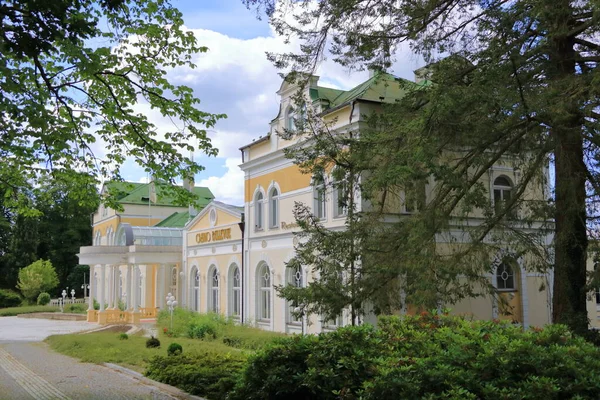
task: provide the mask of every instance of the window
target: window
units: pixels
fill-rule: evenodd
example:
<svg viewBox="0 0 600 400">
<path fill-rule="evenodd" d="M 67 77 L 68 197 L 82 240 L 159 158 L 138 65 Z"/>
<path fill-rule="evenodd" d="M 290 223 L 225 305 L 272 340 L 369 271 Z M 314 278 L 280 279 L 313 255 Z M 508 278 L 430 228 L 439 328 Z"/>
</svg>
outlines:
<svg viewBox="0 0 600 400">
<path fill-rule="evenodd" d="M 270 322 L 271 316 L 271 275 L 269 267 L 265 264 L 264 264 L 257 269 L 257 285 L 258 289 L 257 304 L 257 320 L 264 322 Z"/>
<path fill-rule="evenodd" d="M 505 204 L 511 200 L 512 191 L 513 187 L 511 182 L 506 176 L 501 176 L 496 178 L 493 185 L 494 201 L 494 207 L 496 212 L 499 212 L 503 210 L 505 206 Z"/>
<path fill-rule="evenodd" d="M 320 219 L 326 219 L 326 195 L 325 182 L 321 173 L 313 178 L 313 193 L 314 201 L 313 212 L 315 216 Z"/>
<path fill-rule="evenodd" d="M 241 313 L 241 282 L 240 269 L 234 264 L 230 278 L 231 286 L 231 297 L 230 315 L 234 317 L 239 317 Z"/>
<path fill-rule="evenodd" d="M 414 183 L 408 183 L 405 187 L 404 191 L 403 208 L 403 212 L 408 213 L 413 213 L 418 210 L 418 203 L 417 188 Z"/>
<path fill-rule="evenodd" d="M 300 265 L 292 268 L 287 268 L 288 276 L 288 285 L 298 288 L 302 288 L 304 286 L 303 273 Z M 302 316 L 295 314 L 294 313 L 299 305 L 295 302 L 289 302 L 288 307 L 288 319 L 289 323 L 294 324 L 300 324 L 302 321 Z"/>
<path fill-rule="evenodd" d="M 334 211 L 334 216 L 337 217 L 346 216 L 348 209 L 348 201 L 350 194 L 348 184 L 345 179 L 335 179 L 333 183 Z"/>
<path fill-rule="evenodd" d="M 515 281 L 515 277 L 512 269 L 508 263 L 501 263 L 497 268 L 496 273 L 497 289 L 502 290 L 516 290 Z"/>
<path fill-rule="evenodd" d="M 595 297 L 597 306 L 600 306 L 600 285 L 598 284 L 596 284 L 595 293 Z M 597 274 L 598 274 L 598 268 L 600 265 L 600 263 L 595 263 L 594 266 L 594 278 L 596 281 L 600 281 Z"/>
<path fill-rule="evenodd" d="M 218 270 L 213 265 L 209 270 L 209 298 L 208 311 L 210 312 L 219 313 L 219 277 Z"/>
<path fill-rule="evenodd" d="M 279 194 L 277 188 L 272 188 L 270 195 L 270 212 L 269 214 L 270 228 L 274 228 L 278 227 L 279 221 L 279 211 L 278 202 Z"/>
<path fill-rule="evenodd" d="M 217 214 L 216 209 L 212 208 L 210 211 L 209 215 L 209 219 L 211 227 L 214 227 L 216 223 L 217 219 Z"/>
<path fill-rule="evenodd" d="M 113 228 L 111 227 L 109 227 L 107 231 L 107 245 L 111 246 L 114 245 L 114 240 L 113 242 L 114 237 Z"/>
<path fill-rule="evenodd" d="M 199 306 L 200 299 L 199 295 L 200 295 L 199 291 L 200 277 L 199 270 L 195 267 L 193 267 L 191 275 L 192 279 L 192 306 L 194 311 L 199 312 L 200 310 L 200 304 Z"/>
<path fill-rule="evenodd" d="M 295 121 L 296 117 L 294 108 L 290 106 L 287 111 L 286 116 L 285 128 L 290 131 L 294 131 L 296 130 L 296 126 Z"/>
<path fill-rule="evenodd" d="M 94 239 L 94 245 L 96 246 L 100 246 L 101 244 L 101 233 L 100 231 L 96 231 Z"/>
<path fill-rule="evenodd" d="M 170 293 L 174 296 L 177 297 L 177 268 L 175 267 L 173 267 L 171 271 L 171 272 Z"/>
<path fill-rule="evenodd" d="M 263 195 L 260 191 L 256 196 L 255 205 L 255 229 L 258 230 L 262 230 L 263 228 Z"/>
</svg>

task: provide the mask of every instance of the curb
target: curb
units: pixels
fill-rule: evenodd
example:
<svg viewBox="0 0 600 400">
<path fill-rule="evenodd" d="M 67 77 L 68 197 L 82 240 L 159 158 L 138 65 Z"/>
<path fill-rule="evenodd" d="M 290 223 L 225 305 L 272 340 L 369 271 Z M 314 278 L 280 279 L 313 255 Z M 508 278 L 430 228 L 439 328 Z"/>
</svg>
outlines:
<svg viewBox="0 0 600 400">
<path fill-rule="evenodd" d="M 193 395 L 187 393 L 180 389 L 173 386 L 158 382 L 148 378 L 137 372 L 113 363 L 103 363 L 104 366 L 113 370 L 127 375 L 147 385 L 153 386 L 158 388 L 163 391 L 179 399 L 186 400 L 207 400 L 207 399 Z"/>
</svg>

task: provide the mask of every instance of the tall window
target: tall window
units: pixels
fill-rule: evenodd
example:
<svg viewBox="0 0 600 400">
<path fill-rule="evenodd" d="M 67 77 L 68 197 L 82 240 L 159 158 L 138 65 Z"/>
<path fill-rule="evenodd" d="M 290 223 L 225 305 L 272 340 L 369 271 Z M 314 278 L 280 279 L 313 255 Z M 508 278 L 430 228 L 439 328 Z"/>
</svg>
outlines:
<svg viewBox="0 0 600 400">
<path fill-rule="evenodd" d="M 418 206 L 417 185 L 413 182 L 407 183 L 404 189 L 403 211 L 407 213 L 412 213 L 418 210 Z"/>
<path fill-rule="evenodd" d="M 279 221 L 279 209 L 278 205 L 279 199 L 279 194 L 277 189 L 273 188 L 270 193 L 270 219 L 269 217 L 270 223 L 270 228 L 274 228 L 278 227 Z"/>
<path fill-rule="evenodd" d="M 113 241 L 113 228 L 111 227 L 109 227 L 107 231 L 107 245 L 111 246 L 114 244 Z"/>
<path fill-rule="evenodd" d="M 230 277 L 231 287 L 231 298 L 230 315 L 234 317 L 239 317 L 241 312 L 241 280 L 240 271 L 239 267 L 235 266 Z"/>
<path fill-rule="evenodd" d="M 258 268 L 257 275 L 258 296 L 257 297 L 257 316 L 259 321 L 265 322 L 269 322 L 271 318 L 271 275 L 269 267 L 264 263 L 262 266 Z"/>
<path fill-rule="evenodd" d="M 497 289 L 502 290 L 513 290 L 516 288 L 515 283 L 515 277 L 513 271 L 511 267 L 508 263 L 502 263 L 496 268 L 496 273 Z"/>
<path fill-rule="evenodd" d="M 352 195 L 349 191 L 350 189 L 348 184 L 345 179 L 341 179 L 336 177 L 333 183 L 334 217 L 347 216 L 348 204 L 348 199 L 350 195 Z M 334 176 L 336 175 L 336 171 L 334 171 Z"/>
<path fill-rule="evenodd" d="M 303 275 L 302 270 L 300 266 L 297 266 L 293 268 L 288 268 L 288 285 L 298 288 L 302 288 L 304 285 Z M 300 305 L 292 301 L 288 303 L 288 319 L 289 323 L 294 324 L 300 324 L 302 321 L 302 316 L 295 313 L 296 309 Z"/>
<path fill-rule="evenodd" d="M 504 176 L 500 176 L 494 180 L 493 190 L 494 194 L 494 206 L 497 213 L 503 210 L 505 206 L 505 204 L 511 200 L 513 187 L 511 182 L 508 178 Z"/>
<path fill-rule="evenodd" d="M 192 280 L 192 294 L 193 298 L 192 301 L 193 310 L 197 312 L 201 311 L 199 305 L 200 301 L 200 292 L 199 294 L 200 286 L 199 288 L 200 281 L 200 277 L 199 270 L 195 267 L 194 267 L 191 274 Z"/>
<path fill-rule="evenodd" d="M 94 239 L 94 245 L 97 246 L 101 245 L 101 233 L 100 231 L 96 231 Z"/>
<path fill-rule="evenodd" d="M 326 196 L 325 183 L 324 178 L 322 174 L 317 174 L 313 179 L 313 189 L 314 205 L 313 211 L 315 216 L 320 219 L 326 219 Z"/>
<path fill-rule="evenodd" d="M 263 229 L 263 196 L 261 192 L 260 192 L 256 195 L 255 204 L 255 226 L 256 230 L 260 230 Z"/>
<path fill-rule="evenodd" d="M 219 313 L 219 276 L 218 271 L 214 266 L 209 274 L 209 312 Z"/>
<path fill-rule="evenodd" d="M 285 125 L 286 129 L 290 131 L 294 131 L 296 130 L 296 126 L 295 122 L 296 116 L 294 108 L 290 106 L 287 111 L 286 116 L 286 121 Z"/>
</svg>

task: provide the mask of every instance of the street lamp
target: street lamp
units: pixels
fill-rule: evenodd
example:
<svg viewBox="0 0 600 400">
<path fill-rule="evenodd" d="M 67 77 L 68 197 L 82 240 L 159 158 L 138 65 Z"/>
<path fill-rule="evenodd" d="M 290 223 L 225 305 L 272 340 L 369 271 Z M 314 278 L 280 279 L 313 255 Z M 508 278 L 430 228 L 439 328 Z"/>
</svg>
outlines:
<svg viewBox="0 0 600 400">
<path fill-rule="evenodd" d="M 61 294 L 62 295 L 61 312 L 64 312 L 64 309 L 65 299 L 67 295 L 67 291 L 65 290 L 63 290 Z"/>
<path fill-rule="evenodd" d="M 75 302 L 75 290 L 73 289 L 71 290 L 72 304 L 76 303 Z"/>
<path fill-rule="evenodd" d="M 302 335 L 306 334 L 305 333 L 305 327 L 304 323 L 305 311 L 306 306 L 304 304 L 300 304 L 300 305 L 294 308 L 294 313 L 298 315 L 300 315 L 302 331 Z"/>
<path fill-rule="evenodd" d="M 177 301 L 176 301 L 174 296 L 170 293 L 166 296 L 167 305 L 170 313 L 170 327 L 172 331 L 173 319 L 173 313 L 174 309 L 177 305 Z"/>
<path fill-rule="evenodd" d="M 84 295 L 84 300 L 87 296 L 87 290 L 91 289 L 89 284 L 83 284 L 82 286 L 81 284 L 81 289 L 83 289 Z"/>
</svg>

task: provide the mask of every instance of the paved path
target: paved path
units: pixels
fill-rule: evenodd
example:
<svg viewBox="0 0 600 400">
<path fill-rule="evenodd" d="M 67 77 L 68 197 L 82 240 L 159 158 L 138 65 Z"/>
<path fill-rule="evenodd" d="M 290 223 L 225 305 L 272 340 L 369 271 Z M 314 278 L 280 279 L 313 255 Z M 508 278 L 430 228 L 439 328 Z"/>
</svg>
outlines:
<svg viewBox="0 0 600 400">
<path fill-rule="evenodd" d="M 82 322 L 24 319 L 3 316 L 0 320 L 0 399 L 28 400 L 33 399 L 45 400 L 56 399 L 171 399 L 175 398 L 153 386 L 148 385 L 128 375 L 117 372 L 104 366 L 80 362 L 74 359 L 54 352 L 41 340 L 50 334 L 71 332 L 89 329 L 97 326 Z"/>
</svg>

